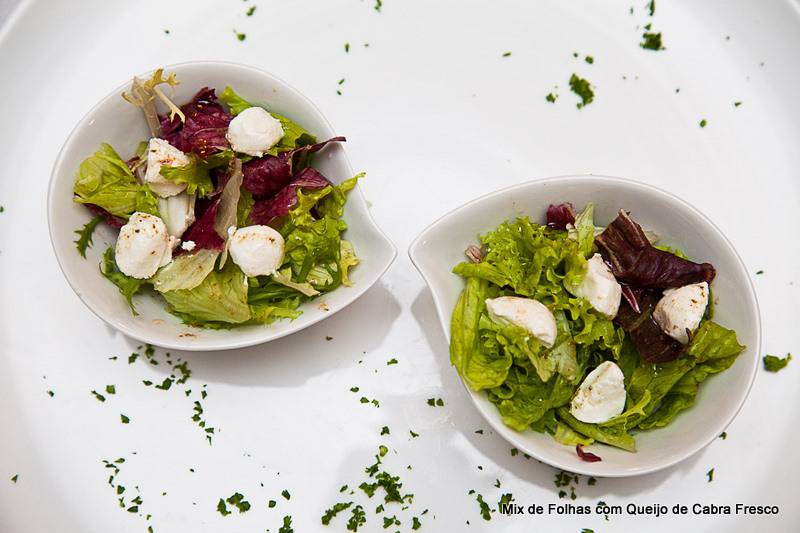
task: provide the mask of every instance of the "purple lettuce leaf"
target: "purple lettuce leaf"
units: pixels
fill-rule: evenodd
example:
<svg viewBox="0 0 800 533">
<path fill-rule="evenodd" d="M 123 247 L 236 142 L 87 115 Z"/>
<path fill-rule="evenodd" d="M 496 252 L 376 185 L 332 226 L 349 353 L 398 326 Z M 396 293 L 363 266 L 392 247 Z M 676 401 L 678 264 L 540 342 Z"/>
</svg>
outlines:
<svg viewBox="0 0 800 533">
<path fill-rule="evenodd" d="M 624 210 L 620 210 L 618 217 L 599 235 L 594 239 L 603 258 L 610 267 L 613 274 L 620 281 L 635 287 L 652 288 L 674 288 L 705 281 L 710 283 L 715 278 L 715 270 L 712 264 L 706 263 L 698 264 L 665 251 L 659 250 L 651 245 L 641 227 L 628 216 Z"/>
<path fill-rule="evenodd" d="M 582 446 L 579 443 L 576 447 L 576 453 L 580 459 L 586 462 L 598 462 L 602 461 L 602 458 L 591 452 L 584 451 Z"/>
<path fill-rule="evenodd" d="M 222 237 L 218 234 L 214 227 L 218 212 L 221 195 L 213 199 L 206 198 L 197 200 L 195 213 L 196 217 L 195 221 L 186 231 L 181 238 L 183 242 L 190 241 L 194 241 L 196 250 L 203 249 L 222 251 L 225 246 L 225 242 Z M 174 255 L 182 255 L 183 249 L 179 247 L 174 250 Z"/>
<path fill-rule="evenodd" d="M 664 333 L 652 317 L 652 313 L 662 294 L 660 290 L 637 288 L 629 288 L 632 298 L 638 305 L 638 310 L 634 309 L 627 297 L 622 301 L 617 315 L 614 320 L 628 335 L 636 348 L 642 360 L 648 363 L 661 363 L 675 360 L 683 354 L 685 348 L 682 344 Z"/>
<path fill-rule="evenodd" d="M 101 207 L 97 206 L 93 204 L 85 204 L 88 209 L 92 214 L 97 215 L 104 217 L 104 221 L 111 227 L 117 229 L 121 228 L 127 221 L 120 217 L 113 215 Z"/>
<path fill-rule="evenodd" d="M 229 145 L 226 137 L 227 129 L 232 117 L 217 100 L 214 89 L 205 87 L 199 91 L 189 103 L 181 106 L 181 110 L 185 115 L 185 122 L 181 121 L 180 117 L 174 116 L 170 119 L 168 115 L 160 117 L 163 138 L 180 150 L 186 152 L 192 152 L 203 158 L 218 151 L 227 149 Z"/>
<path fill-rule="evenodd" d="M 568 202 L 556 205 L 550 204 L 546 212 L 546 225 L 554 229 L 565 230 L 567 225 L 575 223 L 576 212 L 573 205 Z"/>
<path fill-rule="evenodd" d="M 288 215 L 290 211 L 297 203 L 297 188 L 312 189 L 321 189 L 332 183 L 314 168 L 306 167 L 294 179 L 273 197 L 257 201 L 253 207 L 250 217 L 252 224 L 267 225 L 275 218 Z"/>
<path fill-rule="evenodd" d="M 243 165 L 244 181 L 242 186 L 257 198 L 274 195 L 291 182 L 292 176 L 307 165 L 308 156 L 320 150 L 330 143 L 335 142 L 345 142 L 345 137 L 336 137 L 323 142 L 298 148 L 294 150 L 282 153 L 276 156 L 266 156 L 254 159 Z"/>
</svg>

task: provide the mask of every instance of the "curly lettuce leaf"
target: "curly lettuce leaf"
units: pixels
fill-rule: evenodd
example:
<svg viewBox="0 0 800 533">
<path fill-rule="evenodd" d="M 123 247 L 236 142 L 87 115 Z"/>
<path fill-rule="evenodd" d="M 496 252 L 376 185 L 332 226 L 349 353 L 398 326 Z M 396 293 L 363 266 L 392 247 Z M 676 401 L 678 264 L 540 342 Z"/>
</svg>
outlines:
<svg viewBox="0 0 800 533">
<path fill-rule="evenodd" d="M 366 174 L 362 172 L 353 177 L 342 182 L 341 184 L 332 186 L 330 193 L 320 200 L 316 207 L 320 215 L 327 216 L 338 219 L 343 216 L 348 194 L 356 185 L 359 179 L 363 179 Z"/>
<path fill-rule="evenodd" d="M 185 289 L 167 291 L 162 293 L 169 304 L 169 311 L 177 316 L 181 317 L 185 323 L 206 327 L 213 327 L 213 323 L 238 324 L 248 321 L 251 317 L 251 311 L 248 302 L 248 284 L 245 276 L 239 268 L 232 262 L 228 262 L 221 270 L 212 270 L 199 285 L 189 290 Z"/>
<path fill-rule="evenodd" d="M 266 152 L 269 155 L 275 156 L 280 153 L 290 151 L 302 146 L 309 145 L 316 143 L 316 137 L 312 135 L 307 131 L 296 123 L 287 118 L 276 113 L 270 112 L 273 117 L 281 122 L 284 131 L 284 135 L 278 143 Z M 234 116 L 254 106 L 239 96 L 230 86 L 227 86 L 219 96 L 219 100 L 228 106 L 230 114 Z"/>
<path fill-rule="evenodd" d="M 187 193 L 192 194 L 196 194 L 199 198 L 203 198 L 214 192 L 214 186 L 211 176 L 211 170 L 228 165 L 233 157 L 233 152 L 230 150 L 225 150 L 210 156 L 205 160 L 193 154 L 189 154 L 190 163 L 186 165 L 177 167 L 166 166 L 162 166 L 159 173 L 165 178 L 177 184 L 185 184 Z"/>
<path fill-rule="evenodd" d="M 96 205 L 112 215 L 126 219 L 136 211 L 158 215 L 158 205 L 156 197 L 147 186 L 139 183 L 126 164 L 109 144 L 103 143 L 97 151 L 82 162 L 74 183 L 74 201 L 78 203 Z"/>
<path fill-rule="evenodd" d="M 97 215 L 87 222 L 82 229 L 73 231 L 78 235 L 78 239 L 74 242 L 79 253 L 85 260 L 86 256 L 86 252 L 87 248 L 91 247 L 93 243 L 92 240 L 93 233 L 97 225 L 105 218 L 101 215 Z"/>
<path fill-rule="evenodd" d="M 131 298 L 137 293 L 146 282 L 145 280 L 136 279 L 128 276 L 120 271 L 115 261 L 114 249 L 110 247 L 104 252 L 102 265 L 100 269 L 103 276 L 117 286 L 120 292 L 125 298 L 133 314 L 138 315 Z"/>
<path fill-rule="evenodd" d="M 354 250 L 352 243 L 346 240 L 341 240 L 340 245 L 340 256 L 339 267 L 341 274 L 341 281 L 343 285 L 352 287 L 353 283 L 349 278 L 348 274 L 350 269 L 358 265 L 360 261 Z"/>
<path fill-rule="evenodd" d="M 771 355 L 765 355 L 763 358 L 764 370 L 775 373 L 780 371 L 788 365 L 792 358 L 791 354 L 787 354 L 787 356 L 783 358 L 777 356 Z"/>
<path fill-rule="evenodd" d="M 580 421 L 573 416 L 566 407 L 559 407 L 556 412 L 559 419 L 577 433 L 593 439 L 600 442 L 632 452 L 636 451 L 635 440 L 624 428 L 618 426 L 608 427 L 601 427 L 595 424 L 586 423 Z"/>
<path fill-rule="evenodd" d="M 547 382 L 541 380 L 530 364 L 513 364 L 509 371 L 506 379 L 501 386 L 491 389 L 489 398 L 497 407 L 505 424 L 515 430 L 522 431 L 526 429 L 545 415 L 550 409 L 562 406 L 568 403 L 574 391 L 574 385 L 559 375 Z"/>
</svg>

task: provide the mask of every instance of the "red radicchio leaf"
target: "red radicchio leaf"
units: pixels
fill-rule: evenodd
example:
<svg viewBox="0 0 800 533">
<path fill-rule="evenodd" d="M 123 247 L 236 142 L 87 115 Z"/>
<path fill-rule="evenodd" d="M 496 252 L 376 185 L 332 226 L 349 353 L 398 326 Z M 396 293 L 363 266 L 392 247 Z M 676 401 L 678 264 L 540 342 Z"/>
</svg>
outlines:
<svg viewBox="0 0 800 533">
<path fill-rule="evenodd" d="M 253 224 L 267 225 L 275 218 L 288 215 L 290 210 L 297 204 L 297 188 L 314 189 L 321 189 L 331 184 L 323 175 L 313 168 L 309 167 L 302 170 L 294 179 L 272 198 L 260 200 L 255 203 L 251 212 L 250 218 Z"/>
<path fill-rule="evenodd" d="M 648 363 L 661 363 L 671 361 L 680 357 L 684 350 L 684 345 L 664 333 L 652 317 L 653 311 L 661 296 L 661 291 L 651 289 L 629 288 L 634 300 L 639 304 L 639 311 L 634 309 L 627 299 L 621 303 L 618 313 L 614 321 L 625 330 L 639 353 L 642 360 Z"/>
<path fill-rule="evenodd" d="M 584 451 L 582 446 L 579 443 L 576 447 L 576 453 L 580 459 L 586 462 L 598 462 L 602 461 L 602 458 L 591 452 Z"/>
<path fill-rule="evenodd" d="M 181 106 L 181 110 L 185 115 L 185 122 L 180 121 L 180 117 L 175 116 L 171 119 L 167 116 L 160 117 L 163 138 L 180 150 L 186 152 L 193 152 L 203 158 L 219 150 L 223 150 L 229 147 L 226 137 L 227 129 L 232 117 L 217 100 L 214 89 L 205 87 L 199 91 L 189 103 Z"/>
<path fill-rule="evenodd" d="M 575 209 L 571 203 L 568 202 L 556 205 L 550 204 L 546 213 L 546 222 L 548 226 L 554 229 L 565 230 L 568 223 L 569 224 L 574 224 L 576 215 Z"/>
<path fill-rule="evenodd" d="M 651 245 L 641 227 L 626 214 L 624 210 L 620 210 L 619 215 L 595 240 L 605 261 L 609 264 L 613 274 L 618 280 L 637 287 L 656 288 L 674 288 L 705 281 L 709 283 L 715 278 L 715 270 L 712 264 L 706 263 L 698 264 L 665 251 L 659 250 Z"/>
<path fill-rule="evenodd" d="M 336 137 L 320 143 L 305 146 L 273 156 L 268 155 L 263 157 L 254 159 L 243 165 L 244 181 L 242 186 L 256 197 L 261 197 L 274 195 L 287 185 L 296 171 L 304 167 L 309 154 L 315 153 L 323 148 L 328 144 L 334 142 L 345 142 L 345 137 Z"/>
<path fill-rule="evenodd" d="M 630 306 L 637 314 L 642 312 L 641 311 L 635 294 L 629 285 L 622 284 L 621 287 L 622 296 L 623 296 Z"/>
<path fill-rule="evenodd" d="M 206 199 L 198 200 L 196 210 L 196 220 L 186 231 L 181 238 L 183 242 L 192 241 L 195 243 L 195 249 L 207 249 L 220 251 L 224 250 L 225 242 L 222 238 L 216 231 L 214 226 L 221 196 L 221 195 L 212 200 Z M 174 255 L 181 255 L 184 251 L 179 247 L 174 251 Z"/>
<path fill-rule="evenodd" d="M 121 228 L 126 222 L 126 220 L 120 217 L 113 215 L 104 209 L 100 207 L 93 204 L 85 204 L 91 213 L 97 216 L 103 216 L 106 223 L 111 227 L 117 229 Z"/>
</svg>

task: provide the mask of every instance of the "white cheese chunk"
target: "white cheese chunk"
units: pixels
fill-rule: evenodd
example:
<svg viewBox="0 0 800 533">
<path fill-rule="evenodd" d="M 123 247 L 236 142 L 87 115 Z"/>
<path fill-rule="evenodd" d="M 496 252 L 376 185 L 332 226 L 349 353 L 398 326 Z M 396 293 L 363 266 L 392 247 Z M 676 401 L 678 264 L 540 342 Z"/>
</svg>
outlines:
<svg viewBox="0 0 800 533">
<path fill-rule="evenodd" d="M 235 264 L 249 277 L 274 274 L 283 262 L 284 254 L 284 240 L 280 233 L 268 226 L 262 225 L 253 225 L 235 230 L 229 240 L 230 255 Z"/>
<path fill-rule="evenodd" d="M 683 286 L 676 289 L 665 290 L 662 297 L 653 311 L 653 318 L 665 333 L 683 344 L 689 343 L 689 333 L 695 331 L 698 327 L 707 307 L 709 298 L 709 285 L 705 282 Z"/>
<path fill-rule="evenodd" d="M 533 299 L 518 297 L 501 297 L 486 300 L 487 310 L 492 321 L 502 325 L 513 325 L 523 328 L 549 348 L 553 346 L 557 335 L 556 321 L 551 311 L 543 304 Z"/>
<path fill-rule="evenodd" d="M 195 241 L 194 241 L 188 240 L 190 241 L 185 241 L 181 243 L 181 248 L 186 251 L 191 251 L 195 249 L 196 245 Z"/>
<path fill-rule="evenodd" d="M 151 138 L 149 142 L 147 154 L 147 168 L 145 173 L 144 180 L 155 194 L 163 198 L 177 195 L 186 189 L 186 184 L 178 184 L 171 181 L 160 174 L 161 166 L 178 167 L 187 165 L 191 162 L 187 155 L 164 140 L 156 138 Z"/>
<path fill-rule="evenodd" d="M 265 152 L 278 143 L 285 134 L 281 123 L 261 107 L 251 107 L 244 110 L 231 120 L 226 137 L 235 151 L 257 157 L 263 156 Z"/>
<path fill-rule="evenodd" d="M 158 199 L 159 211 L 170 235 L 179 239 L 188 228 L 195 220 L 195 209 L 196 195 L 187 193 L 184 191 L 177 195 Z"/>
<path fill-rule="evenodd" d="M 593 308 L 608 318 L 613 319 L 618 311 L 622 293 L 620 284 L 618 283 L 600 254 L 594 254 L 584 265 L 584 277 L 581 283 L 572 292 L 577 296 L 588 300 Z"/>
<path fill-rule="evenodd" d="M 164 223 L 159 217 L 147 213 L 135 212 L 121 229 L 115 247 L 115 260 L 120 270 L 128 276 L 139 279 L 147 279 L 154 275 L 159 268 L 171 261 L 173 241 L 170 236 Z"/>
<path fill-rule="evenodd" d="M 601 423 L 607 421 L 623 412 L 626 400 L 626 392 L 624 386 L 624 376 L 619 366 L 610 361 L 605 361 L 588 374 L 579 387 L 570 404 L 570 413 L 579 420 L 586 423 Z"/>
</svg>

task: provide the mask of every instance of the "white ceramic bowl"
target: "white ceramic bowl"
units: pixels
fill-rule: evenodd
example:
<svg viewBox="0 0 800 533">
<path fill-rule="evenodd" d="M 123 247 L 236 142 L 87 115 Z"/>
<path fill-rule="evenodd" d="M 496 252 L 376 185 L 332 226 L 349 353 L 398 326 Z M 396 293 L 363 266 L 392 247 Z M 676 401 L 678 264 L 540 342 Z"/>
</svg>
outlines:
<svg viewBox="0 0 800 533">
<path fill-rule="evenodd" d="M 699 451 L 713 441 L 731 422 L 742 406 L 754 381 L 760 354 L 760 317 L 754 289 L 745 266 L 732 245 L 715 225 L 691 205 L 669 193 L 646 184 L 615 178 L 595 176 L 570 176 L 531 181 L 481 197 L 445 215 L 426 229 L 410 246 L 409 255 L 429 286 L 443 330 L 449 342 L 451 313 L 464 286 L 463 280 L 451 272 L 453 267 L 465 259 L 464 250 L 468 244 L 477 243 L 477 236 L 492 230 L 505 220 L 525 214 L 535 220 L 543 220 L 547 205 L 570 201 L 580 210 L 589 202 L 595 202 L 595 224 L 605 225 L 614 219 L 620 207 L 630 211 L 635 221 L 659 234 L 662 244 L 678 246 L 695 260 L 712 262 L 718 271 L 712 286 L 716 300 L 715 321 L 736 331 L 740 342 L 747 347 L 732 367 L 702 384 L 695 405 L 681 414 L 666 428 L 640 433 L 636 436 L 638 452 L 632 453 L 600 444 L 588 448 L 603 458 L 601 462 L 590 463 L 579 460 L 574 448 L 557 443 L 551 436 L 531 431 L 517 432 L 504 425 L 496 408 L 483 393 L 470 392 L 474 404 L 498 434 L 532 457 L 564 470 L 594 476 L 621 477 L 650 473 L 673 465 Z"/>
<path fill-rule="evenodd" d="M 298 331 L 332 315 L 357 299 L 379 279 L 396 257 L 396 248 L 374 223 L 359 187 L 350 194 L 344 218 L 348 225 L 346 238 L 352 242 L 362 262 L 350 275 L 355 286 L 340 288 L 302 306 L 303 314 L 295 321 L 280 321 L 270 325 L 245 326 L 227 330 L 209 330 L 187 327 L 165 310 L 166 303 L 157 295 L 134 297 L 139 316 L 133 316 L 118 289 L 98 272 L 101 254 L 115 242 L 117 231 L 103 225 L 95 231 L 94 244 L 84 260 L 76 251 L 74 230 L 80 228 L 92 217 L 86 208 L 72 201 L 73 179 L 82 160 L 95 152 L 102 142 L 109 142 L 124 159 L 131 155 L 140 141 L 150 137 L 142 112 L 121 98 L 120 94 L 131 83 L 127 81 L 94 106 L 72 131 L 54 165 L 48 195 L 48 221 L 52 244 L 64 275 L 78 296 L 98 317 L 128 336 L 165 348 L 189 350 L 220 350 L 244 347 L 270 341 Z M 336 132 L 312 102 L 281 80 L 256 68 L 228 62 L 192 62 L 165 67 L 166 72 L 175 72 L 181 84 L 176 89 L 175 101 L 180 104 L 189 100 L 203 86 L 215 88 L 218 94 L 228 85 L 232 86 L 242 97 L 292 119 L 322 140 L 336 136 Z M 342 146 L 337 144 L 316 155 L 313 165 L 335 183 L 355 175 Z"/>
</svg>

